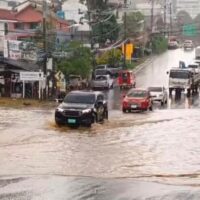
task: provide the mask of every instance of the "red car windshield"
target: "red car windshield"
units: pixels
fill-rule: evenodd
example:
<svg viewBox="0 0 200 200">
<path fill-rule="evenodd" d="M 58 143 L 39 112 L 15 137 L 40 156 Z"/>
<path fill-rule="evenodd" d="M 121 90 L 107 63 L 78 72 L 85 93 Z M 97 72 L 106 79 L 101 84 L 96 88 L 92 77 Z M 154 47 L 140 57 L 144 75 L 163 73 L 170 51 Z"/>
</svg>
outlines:
<svg viewBox="0 0 200 200">
<path fill-rule="evenodd" d="M 143 90 L 133 90 L 135 91 L 130 91 L 127 95 L 127 97 L 131 97 L 132 99 L 132 97 L 139 98 L 143 98 L 148 96 L 148 92 Z"/>
</svg>

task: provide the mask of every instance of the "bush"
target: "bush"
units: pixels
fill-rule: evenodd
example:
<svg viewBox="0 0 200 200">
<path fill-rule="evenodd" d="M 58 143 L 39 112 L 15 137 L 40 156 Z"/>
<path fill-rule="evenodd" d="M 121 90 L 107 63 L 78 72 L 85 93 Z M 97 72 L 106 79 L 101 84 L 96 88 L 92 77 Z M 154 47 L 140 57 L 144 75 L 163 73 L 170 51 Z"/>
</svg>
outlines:
<svg viewBox="0 0 200 200">
<path fill-rule="evenodd" d="M 107 51 L 102 54 L 98 57 L 97 58 L 96 60 L 97 64 L 107 64 L 114 65 L 120 62 L 122 55 L 122 54 L 121 50 L 117 49 L 114 49 Z"/>
<path fill-rule="evenodd" d="M 163 36 L 156 36 L 158 37 L 154 37 L 152 40 L 152 49 L 153 53 L 159 54 L 162 53 L 167 50 L 167 44 L 168 46 L 167 39 Z"/>
</svg>

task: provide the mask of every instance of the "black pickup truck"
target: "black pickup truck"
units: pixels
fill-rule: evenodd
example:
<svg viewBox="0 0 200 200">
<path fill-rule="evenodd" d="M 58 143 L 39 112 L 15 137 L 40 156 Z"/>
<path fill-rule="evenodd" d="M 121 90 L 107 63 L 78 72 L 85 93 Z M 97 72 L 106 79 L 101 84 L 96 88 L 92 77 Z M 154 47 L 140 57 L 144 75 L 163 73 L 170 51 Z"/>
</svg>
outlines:
<svg viewBox="0 0 200 200">
<path fill-rule="evenodd" d="M 77 127 L 81 125 L 89 127 L 95 122 L 99 123 L 104 121 L 104 119 L 108 119 L 108 114 L 107 101 L 106 101 L 103 93 L 102 92 L 84 91 L 72 91 L 66 95 L 62 103 L 56 108 L 55 115 L 55 121 L 57 125 L 67 125 L 73 127 Z"/>
</svg>

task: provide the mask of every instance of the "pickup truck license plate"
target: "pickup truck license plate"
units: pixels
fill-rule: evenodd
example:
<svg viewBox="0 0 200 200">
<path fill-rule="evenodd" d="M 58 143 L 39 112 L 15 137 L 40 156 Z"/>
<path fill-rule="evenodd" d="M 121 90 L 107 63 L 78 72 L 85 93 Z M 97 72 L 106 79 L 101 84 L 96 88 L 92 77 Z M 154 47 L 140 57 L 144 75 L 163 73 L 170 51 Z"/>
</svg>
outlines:
<svg viewBox="0 0 200 200">
<path fill-rule="evenodd" d="M 76 119 L 68 119 L 68 123 L 71 124 L 75 124 L 76 123 Z"/>
</svg>

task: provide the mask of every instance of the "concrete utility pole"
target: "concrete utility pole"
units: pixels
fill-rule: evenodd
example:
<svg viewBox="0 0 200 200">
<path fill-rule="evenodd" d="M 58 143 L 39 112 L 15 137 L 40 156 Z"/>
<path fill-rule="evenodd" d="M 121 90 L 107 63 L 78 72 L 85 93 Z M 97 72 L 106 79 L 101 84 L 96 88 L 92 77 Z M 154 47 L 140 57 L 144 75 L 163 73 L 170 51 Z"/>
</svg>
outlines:
<svg viewBox="0 0 200 200">
<path fill-rule="evenodd" d="M 173 30 L 172 23 L 172 3 L 170 2 L 169 6 L 170 4 L 170 35 L 172 35 L 172 28 Z"/>
<path fill-rule="evenodd" d="M 164 36 L 166 36 L 166 15 L 167 11 L 166 13 L 167 9 L 167 0 L 164 0 Z"/>
<path fill-rule="evenodd" d="M 47 48 L 46 33 L 47 33 L 46 29 L 46 25 L 47 9 L 47 4 L 46 0 L 43 0 L 43 44 L 44 52 L 45 56 L 43 65 L 43 69 L 45 80 L 45 88 L 43 92 L 43 99 L 46 99 L 47 97 L 46 85 L 47 71 Z"/>
<path fill-rule="evenodd" d="M 154 0 L 151 0 L 151 36 L 153 34 L 154 24 Z"/>
<path fill-rule="evenodd" d="M 124 68 L 126 68 L 126 58 L 127 50 L 126 46 L 127 32 L 127 15 L 126 11 L 127 5 L 127 0 L 124 0 L 124 42 L 125 40 L 124 45 Z"/>
</svg>

